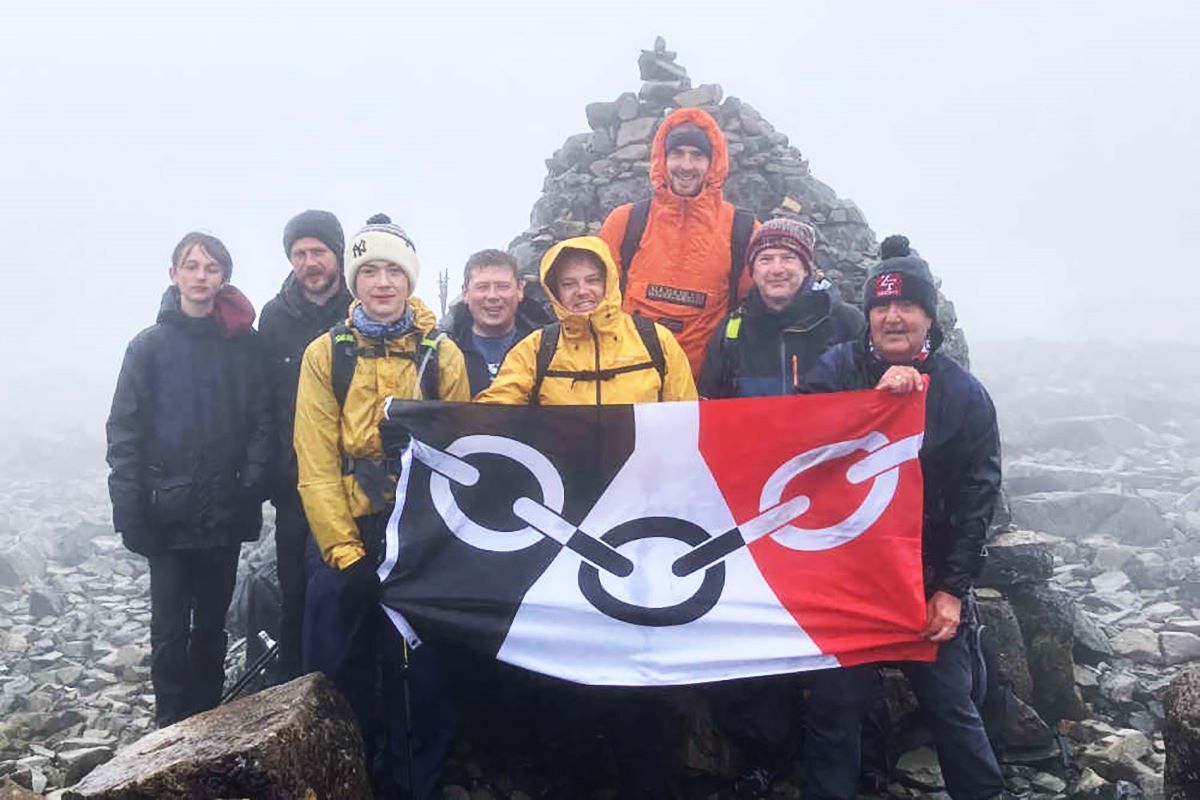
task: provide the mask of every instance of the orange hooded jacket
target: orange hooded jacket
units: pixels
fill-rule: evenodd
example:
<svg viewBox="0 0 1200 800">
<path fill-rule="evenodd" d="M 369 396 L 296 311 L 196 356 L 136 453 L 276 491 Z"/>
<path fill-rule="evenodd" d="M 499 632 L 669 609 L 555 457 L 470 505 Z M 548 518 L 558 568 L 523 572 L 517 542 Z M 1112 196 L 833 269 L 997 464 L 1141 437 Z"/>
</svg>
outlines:
<svg viewBox="0 0 1200 800">
<path fill-rule="evenodd" d="M 652 144 L 650 174 L 653 192 L 647 221 L 639 247 L 630 265 L 620 264 L 620 251 L 633 204 L 620 205 L 609 214 L 598 235 L 605 240 L 619 267 L 628 271 L 622 307 L 627 313 L 639 312 L 670 329 L 687 355 L 694 374 L 700 371 L 706 347 L 715 329 L 729 312 L 728 303 L 732 230 L 736 208 L 723 199 L 723 184 L 728 173 L 728 149 L 724 134 L 710 115 L 697 108 L 676 109 L 660 126 Z M 690 121 L 706 133 L 713 150 L 702 191 L 695 197 L 678 196 L 670 189 L 666 165 L 665 139 L 671 128 Z M 738 296 L 746 295 L 751 283 L 748 270 L 743 271 Z"/>
</svg>

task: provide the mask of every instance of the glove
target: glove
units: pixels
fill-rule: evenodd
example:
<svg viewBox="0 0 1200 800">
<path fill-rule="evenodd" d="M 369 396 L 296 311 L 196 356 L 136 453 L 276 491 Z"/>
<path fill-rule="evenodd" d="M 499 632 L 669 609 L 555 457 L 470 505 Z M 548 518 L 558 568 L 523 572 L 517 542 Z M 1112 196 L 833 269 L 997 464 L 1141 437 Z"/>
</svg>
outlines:
<svg viewBox="0 0 1200 800">
<path fill-rule="evenodd" d="M 379 603 L 382 593 L 381 584 L 372 560 L 364 556 L 343 569 L 339 572 L 340 588 L 340 604 L 350 612 L 361 612 Z"/>
<path fill-rule="evenodd" d="M 409 429 L 400 421 L 386 417 L 379 423 L 379 430 L 384 454 L 387 459 L 398 459 L 411 442 L 411 435 Z"/>
</svg>

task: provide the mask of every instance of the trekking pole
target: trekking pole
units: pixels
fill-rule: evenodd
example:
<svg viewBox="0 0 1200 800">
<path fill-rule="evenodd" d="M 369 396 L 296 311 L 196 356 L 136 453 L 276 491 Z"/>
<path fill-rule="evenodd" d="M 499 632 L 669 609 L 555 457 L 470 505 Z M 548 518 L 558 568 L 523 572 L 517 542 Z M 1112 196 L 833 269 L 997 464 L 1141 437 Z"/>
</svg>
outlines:
<svg viewBox="0 0 1200 800">
<path fill-rule="evenodd" d="M 413 745 L 414 734 L 409 673 L 409 645 L 405 638 L 403 644 L 403 658 L 401 675 L 403 695 L 405 707 L 405 734 L 409 798 L 417 797 Z"/>
<path fill-rule="evenodd" d="M 257 636 L 268 649 L 249 666 L 244 673 L 222 696 L 219 704 L 224 704 L 238 696 L 254 678 L 261 674 L 277 655 L 279 650 L 279 644 L 271 638 L 267 632 L 260 630 Z"/>
</svg>

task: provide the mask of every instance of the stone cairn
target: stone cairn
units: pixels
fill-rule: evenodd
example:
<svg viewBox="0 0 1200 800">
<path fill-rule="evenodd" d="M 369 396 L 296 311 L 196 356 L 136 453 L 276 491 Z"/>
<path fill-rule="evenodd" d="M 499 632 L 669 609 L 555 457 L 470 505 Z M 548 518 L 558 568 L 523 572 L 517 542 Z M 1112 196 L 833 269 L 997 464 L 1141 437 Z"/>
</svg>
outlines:
<svg viewBox="0 0 1200 800">
<path fill-rule="evenodd" d="M 530 227 L 509 245 L 523 273 L 536 279 L 539 259 L 554 243 L 575 236 L 596 234 L 608 213 L 616 206 L 648 198 L 651 141 L 665 116 L 677 108 L 697 107 L 711 114 L 727 136 L 730 162 L 724 197 L 736 206 L 753 211 L 761 221 L 783 216 L 804 220 L 817 230 L 815 257 L 817 267 L 838 286 L 845 299 L 860 304 L 867 269 L 879 259 L 876 238 L 858 207 L 812 175 L 807 159 L 750 104 L 724 93 L 717 83 L 693 86 L 686 69 L 676 62 L 676 52 L 668 51 L 662 37 L 657 37 L 653 50 L 643 50 L 637 62 L 643 84 L 638 92 L 625 92 L 614 100 L 587 104 L 586 116 L 590 131 L 569 136 L 548 161 L 542 196 L 533 205 Z M 960 363 L 967 364 L 967 347 L 952 304 L 941 297 L 938 316 L 947 335 L 946 351 Z"/>
</svg>

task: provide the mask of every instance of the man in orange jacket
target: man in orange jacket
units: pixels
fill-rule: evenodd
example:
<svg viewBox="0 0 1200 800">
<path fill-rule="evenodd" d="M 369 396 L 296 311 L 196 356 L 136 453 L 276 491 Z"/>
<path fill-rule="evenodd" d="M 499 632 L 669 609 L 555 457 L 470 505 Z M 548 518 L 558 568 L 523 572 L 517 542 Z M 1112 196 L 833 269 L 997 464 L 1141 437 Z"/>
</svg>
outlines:
<svg viewBox="0 0 1200 800">
<path fill-rule="evenodd" d="M 623 310 L 641 314 L 670 329 L 687 354 L 693 373 L 699 373 L 708 341 L 719 324 L 751 286 L 744 268 L 745 248 L 757 224 L 752 213 L 737 209 L 723 199 L 723 184 L 728 172 L 728 153 L 726 139 L 714 119 L 701 109 L 676 109 L 660 126 L 652 143 L 650 175 L 653 193 L 649 200 L 616 207 L 604 222 L 600 234 L 617 260 L 622 278 Z"/>
</svg>

